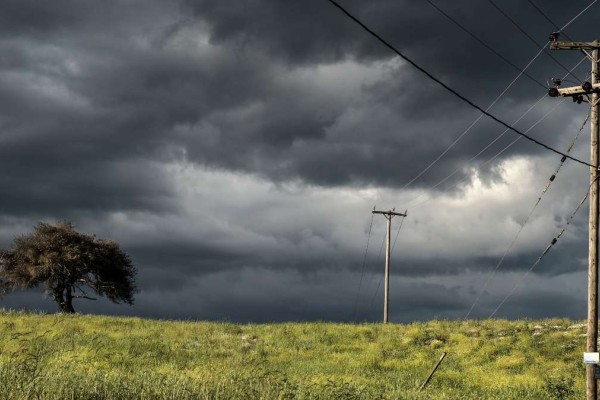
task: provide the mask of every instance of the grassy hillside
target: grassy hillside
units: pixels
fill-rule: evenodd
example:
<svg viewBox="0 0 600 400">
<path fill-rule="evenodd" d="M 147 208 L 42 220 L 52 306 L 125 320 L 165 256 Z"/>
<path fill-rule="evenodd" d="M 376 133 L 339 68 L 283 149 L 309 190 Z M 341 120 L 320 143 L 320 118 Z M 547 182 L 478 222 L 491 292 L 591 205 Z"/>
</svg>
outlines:
<svg viewBox="0 0 600 400">
<path fill-rule="evenodd" d="M 584 369 L 582 355 L 585 343 L 585 325 L 567 320 L 523 321 L 435 321 L 405 325 L 306 323 L 259 325 L 241 325 L 225 323 L 159 321 L 98 316 L 30 314 L 4 311 L 0 313 L 0 399 L 159 399 L 493 399 L 574 399 L 584 397 Z M 416 391 L 443 351 L 449 353 L 430 384 L 422 393 Z"/>
</svg>

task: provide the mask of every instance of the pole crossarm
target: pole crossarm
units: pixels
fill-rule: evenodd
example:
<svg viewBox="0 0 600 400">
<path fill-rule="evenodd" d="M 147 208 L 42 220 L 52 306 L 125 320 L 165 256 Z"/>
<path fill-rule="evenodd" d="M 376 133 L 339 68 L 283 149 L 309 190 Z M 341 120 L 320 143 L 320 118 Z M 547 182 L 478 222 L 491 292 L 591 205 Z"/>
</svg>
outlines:
<svg viewBox="0 0 600 400">
<path fill-rule="evenodd" d="M 594 83 L 594 84 L 585 81 L 584 85 L 579 86 L 575 86 L 563 88 L 551 88 L 549 93 L 551 97 L 556 97 L 560 96 L 565 97 L 583 95 L 591 94 L 600 92 L 600 83 Z"/>
<path fill-rule="evenodd" d="M 381 214 L 385 215 L 389 217 L 398 216 L 406 217 L 407 215 L 407 211 L 404 212 L 406 213 L 399 213 L 394 211 L 396 210 L 383 211 L 379 211 L 373 210 L 372 213 L 375 214 Z"/>
<path fill-rule="evenodd" d="M 554 50 L 592 50 L 600 48 L 600 41 L 597 40 L 592 42 L 584 42 L 562 41 L 555 41 L 550 43 L 550 48 Z"/>
</svg>

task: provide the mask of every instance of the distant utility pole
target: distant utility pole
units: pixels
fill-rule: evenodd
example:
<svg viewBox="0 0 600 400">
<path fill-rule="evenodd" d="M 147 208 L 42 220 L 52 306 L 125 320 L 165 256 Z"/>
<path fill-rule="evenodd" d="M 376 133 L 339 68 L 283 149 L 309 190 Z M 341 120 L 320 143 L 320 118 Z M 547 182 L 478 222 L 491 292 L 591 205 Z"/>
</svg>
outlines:
<svg viewBox="0 0 600 400">
<path fill-rule="evenodd" d="M 389 276 L 390 254 L 391 249 L 390 245 L 391 233 L 391 221 L 394 216 L 398 216 L 407 217 L 407 210 L 404 214 L 395 212 L 395 208 L 388 211 L 376 211 L 375 209 L 371 212 L 374 214 L 380 214 L 384 215 L 387 221 L 386 242 L 385 274 L 385 283 L 384 306 L 384 317 L 383 322 L 388 324 L 388 314 L 389 292 Z"/>
<path fill-rule="evenodd" d="M 555 32 L 550 37 L 552 50 L 581 50 L 592 63 L 591 82 L 585 82 L 580 86 L 560 88 L 561 80 L 554 79 L 555 86 L 549 90 L 549 95 L 553 97 L 572 97 L 574 102 L 580 103 L 584 101 L 591 104 L 591 153 L 590 164 L 595 167 L 590 167 L 590 192 L 589 243 L 588 286 L 588 315 L 586 352 L 597 352 L 598 326 L 598 248 L 599 184 L 598 180 L 599 150 L 599 118 L 598 107 L 600 87 L 598 69 L 600 41 L 596 40 L 592 42 L 572 42 L 558 41 L 559 32 Z M 597 365 L 586 364 L 586 400 L 597 400 L 597 381 L 595 375 Z"/>
</svg>

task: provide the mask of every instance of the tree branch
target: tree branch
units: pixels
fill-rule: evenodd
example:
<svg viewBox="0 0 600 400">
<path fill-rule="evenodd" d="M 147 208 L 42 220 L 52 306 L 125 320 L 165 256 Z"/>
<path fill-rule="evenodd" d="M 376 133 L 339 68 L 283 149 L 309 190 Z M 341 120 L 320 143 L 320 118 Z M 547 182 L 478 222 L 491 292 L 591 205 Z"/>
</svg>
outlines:
<svg viewBox="0 0 600 400">
<path fill-rule="evenodd" d="M 92 300 L 98 300 L 95 298 L 93 298 L 86 295 L 76 295 L 71 297 L 76 298 L 80 298 Z"/>
</svg>

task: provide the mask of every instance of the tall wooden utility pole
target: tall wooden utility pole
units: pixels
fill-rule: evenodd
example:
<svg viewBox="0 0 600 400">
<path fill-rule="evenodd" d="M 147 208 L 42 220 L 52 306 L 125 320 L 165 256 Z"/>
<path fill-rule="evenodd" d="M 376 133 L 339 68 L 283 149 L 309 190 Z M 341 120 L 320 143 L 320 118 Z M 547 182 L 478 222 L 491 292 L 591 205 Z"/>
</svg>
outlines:
<svg viewBox="0 0 600 400">
<path fill-rule="evenodd" d="M 560 96 L 573 97 L 573 101 L 579 103 L 585 101 L 591 104 L 591 153 L 590 164 L 595 167 L 590 167 L 590 188 L 589 247 L 588 282 L 588 315 L 586 352 L 598 352 L 597 340 L 598 336 L 598 246 L 599 186 L 598 178 L 599 152 L 599 120 L 598 107 L 600 87 L 598 72 L 598 68 L 600 41 L 586 42 L 569 42 L 557 41 L 559 33 L 553 33 L 550 38 L 552 42 L 550 48 L 558 50 L 580 50 L 592 61 L 592 69 L 591 82 L 586 82 L 580 86 L 565 88 L 559 88 L 561 81 L 555 81 L 556 87 L 550 89 L 549 94 L 554 97 Z M 590 364 L 586 366 L 586 400 L 597 400 L 597 381 L 595 375 L 597 365 Z"/>
<path fill-rule="evenodd" d="M 383 322 L 388 324 L 388 314 L 389 292 L 389 274 L 390 256 L 391 248 L 390 244 L 391 234 L 391 221 L 394 216 L 399 216 L 406 217 L 407 213 L 406 210 L 404 214 L 400 213 L 396 213 L 394 209 L 387 211 L 376 211 L 375 209 L 371 212 L 374 214 L 380 214 L 384 215 L 387 221 L 386 242 L 385 272 L 385 283 L 384 306 L 384 317 Z"/>
</svg>

